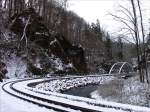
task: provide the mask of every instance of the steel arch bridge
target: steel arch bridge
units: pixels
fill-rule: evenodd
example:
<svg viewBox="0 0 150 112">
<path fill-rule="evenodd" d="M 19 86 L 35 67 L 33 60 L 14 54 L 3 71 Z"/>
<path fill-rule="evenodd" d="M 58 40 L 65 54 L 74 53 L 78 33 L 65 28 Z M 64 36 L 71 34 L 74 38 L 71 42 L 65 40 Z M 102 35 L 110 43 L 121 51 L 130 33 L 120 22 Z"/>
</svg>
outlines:
<svg viewBox="0 0 150 112">
<path fill-rule="evenodd" d="M 113 64 L 109 72 L 109 74 L 124 74 L 135 73 L 133 67 L 130 63 L 126 62 L 118 62 L 114 64 Z"/>
</svg>

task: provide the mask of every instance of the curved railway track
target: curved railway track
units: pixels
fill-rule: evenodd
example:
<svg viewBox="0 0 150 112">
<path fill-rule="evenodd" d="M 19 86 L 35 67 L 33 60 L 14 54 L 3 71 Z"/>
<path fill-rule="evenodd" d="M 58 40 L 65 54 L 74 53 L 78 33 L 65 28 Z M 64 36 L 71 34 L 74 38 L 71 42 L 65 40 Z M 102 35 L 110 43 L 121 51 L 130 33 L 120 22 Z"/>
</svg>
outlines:
<svg viewBox="0 0 150 112">
<path fill-rule="evenodd" d="M 23 100 L 40 106 L 45 107 L 49 109 L 52 109 L 61 112 L 79 112 L 77 111 L 86 112 L 132 112 L 132 109 L 128 108 L 127 108 L 116 106 L 101 104 L 94 104 L 87 102 L 89 101 L 84 101 L 77 99 L 73 99 L 69 100 L 69 99 L 66 100 L 67 102 L 65 102 L 57 100 L 57 98 L 61 99 L 64 97 L 60 96 L 54 96 L 54 99 L 53 96 L 50 94 L 49 94 L 32 90 L 25 91 L 20 89 L 21 88 L 16 88 L 15 84 L 16 85 L 18 84 L 26 81 L 27 82 L 29 81 L 30 83 L 26 84 L 30 87 L 32 85 L 37 85 L 35 84 L 40 83 L 44 81 L 35 81 L 33 80 L 37 80 L 36 79 L 30 79 L 26 80 L 22 80 L 9 82 L 7 83 L 2 86 L 3 91 L 4 91 L 9 94 L 13 96 Z M 49 81 L 57 79 L 55 78 L 50 78 L 46 80 L 45 81 Z M 79 103 L 83 102 L 85 104 L 86 102 L 86 105 L 79 105 L 77 103 L 81 102 Z M 72 102 L 74 100 L 75 104 L 69 102 Z M 46 97 L 49 97 L 52 96 L 52 99 Z M 150 110 L 148 111 L 143 111 L 146 112 L 150 112 Z M 67 77 L 65 78 L 69 78 L 71 77 Z M 144 110 L 148 110 L 147 108 Z M 32 80 L 34 81 L 35 82 L 32 82 Z M 81 76 L 76 76 L 79 77 Z M 92 75 L 91 77 L 93 77 Z"/>
<path fill-rule="evenodd" d="M 11 95 L 15 97 L 31 103 L 44 107 L 49 108 L 47 109 L 51 109 L 61 112 L 69 112 L 73 111 L 72 112 L 76 110 L 67 107 L 67 105 L 59 103 L 49 100 L 42 98 L 41 98 L 37 96 L 32 95 L 18 90 L 13 87 L 13 84 L 15 84 L 21 81 L 12 81 L 14 82 L 9 82 L 5 84 L 2 86 L 2 90 Z M 22 81 L 24 81 L 23 79 Z M 66 107 L 63 107 L 64 106 Z"/>
</svg>

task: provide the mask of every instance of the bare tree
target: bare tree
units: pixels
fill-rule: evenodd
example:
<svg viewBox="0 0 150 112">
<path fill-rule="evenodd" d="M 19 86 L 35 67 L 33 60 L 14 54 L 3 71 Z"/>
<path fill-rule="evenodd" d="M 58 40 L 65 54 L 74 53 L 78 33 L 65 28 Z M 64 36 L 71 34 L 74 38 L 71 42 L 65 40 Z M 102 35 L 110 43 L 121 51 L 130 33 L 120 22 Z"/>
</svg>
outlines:
<svg viewBox="0 0 150 112">
<path fill-rule="evenodd" d="M 145 47 L 145 38 L 143 22 L 143 18 L 141 8 L 140 1 L 138 0 L 134 1 L 136 0 L 129 0 L 130 5 L 131 3 L 132 10 L 129 9 L 125 7 L 120 5 L 120 10 L 116 10 L 121 13 L 126 17 L 123 17 L 112 14 L 108 14 L 111 15 L 116 20 L 122 23 L 123 25 L 124 23 L 124 27 L 121 28 L 121 31 L 125 31 L 124 33 L 122 32 L 124 36 L 125 35 L 128 35 L 132 37 L 135 42 L 136 46 L 137 58 L 138 68 L 140 76 L 141 83 L 142 82 L 144 82 L 144 73 L 142 71 L 144 68 L 146 72 L 145 76 L 146 74 L 147 83 L 149 83 L 148 79 L 147 66 L 146 60 Z M 140 29 L 142 32 L 142 44 L 141 42 L 140 33 Z M 140 14 L 140 19 L 139 21 L 138 14 Z M 136 5 L 138 5 L 138 10 L 136 9 Z M 141 57 L 144 57 L 142 60 Z M 139 28 L 141 25 L 141 29 Z M 140 24 L 139 22 L 140 20 Z"/>
<path fill-rule="evenodd" d="M 141 82 L 144 82 L 144 75 L 142 74 L 141 67 L 142 69 L 140 55 L 141 55 L 140 50 L 140 44 L 139 40 L 140 40 L 139 36 L 139 32 L 137 18 L 137 12 L 135 6 L 134 0 L 131 0 L 132 7 L 134 19 L 134 25 L 133 23 L 134 27 L 134 33 L 137 43 L 136 41 L 136 45 L 138 60 L 138 66 L 140 74 L 140 78 Z"/>
<path fill-rule="evenodd" d="M 140 21 L 142 34 L 143 42 L 143 51 L 142 49 L 143 53 L 143 61 L 145 66 L 145 70 L 146 74 L 144 75 L 146 75 L 146 79 L 147 83 L 149 83 L 148 76 L 147 63 L 146 52 L 146 48 L 145 37 L 144 28 L 143 21 L 143 17 L 140 3 L 140 0 L 137 0 L 139 10 L 140 16 Z"/>
</svg>

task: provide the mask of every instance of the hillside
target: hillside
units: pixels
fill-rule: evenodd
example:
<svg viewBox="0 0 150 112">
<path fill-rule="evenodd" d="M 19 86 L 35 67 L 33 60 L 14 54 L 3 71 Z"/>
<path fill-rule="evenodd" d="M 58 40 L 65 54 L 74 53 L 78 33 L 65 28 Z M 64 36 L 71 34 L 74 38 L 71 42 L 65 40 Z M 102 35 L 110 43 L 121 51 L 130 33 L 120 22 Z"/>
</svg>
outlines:
<svg viewBox="0 0 150 112">
<path fill-rule="evenodd" d="M 18 1 L 18 6 L 14 7 L 16 2 L 6 1 L 6 6 L 12 5 L 11 8 L 6 7 L 0 10 L 2 15 L 1 18 L 1 45 L 2 49 L 1 50 L 2 62 L 9 63 L 8 67 L 8 71 L 12 70 L 15 75 L 20 76 L 16 72 L 18 68 L 16 66 L 24 66 L 24 75 L 26 71 L 27 72 L 37 75 L 42 75 L 52 73 L 75 73 L 88 72 L 91 69 L 89 59 L 85 60 L 85 57 L 90 57 L 92 50 L 95 50 L 95 44 L 92 38 L 91 37 L 96 34 L 93 33 L 95 32 L 91 32 L 90 29 L 85 21 L 73 13 L 67 11 L 61 6 L 55 2 L 50 2 L 46 1 L 43 5 L 47 4 L 51 9 L 47 8 L 43 9 L 44 6 L 41 6 L 41 12 L 37 11 L 37 7 L 28 8 L 35 4 L 34 2 L 25 8 L 25 2 Z M 64 15 L 67 15 L 67 25 L 66 27 L 65 20 Z M 11 64 L 14 64 L 14 67 L 12 69 Z M 45 18 L 45 13 L 49 17 Z M 20 65 L 17 63 L 21 63 L 24 65 Z M 89 70 L 86 68 L 88 64 Z M 52 12 L 48 12 L 49 9 Z M 71 29 L 65 29 L 69 27 Z M 97 43 L 96 45 L 101 45 Z M 12 61 L 16 60 L 15 62 Z M 90 45 L 89 43 L 90 40 Z"/>
<path fill-rule="evenodd" d="M 16 74 L 14 71 L 18 71 L 17 69 L 18 63 L 22 63 L 24 74 L 44 75 L 52 73 L 78 73 L 99 72 L 99 66 L 108 62 L 115 62 L 111 60 L 113 60 L 117 57 L 117 53 L 113 47 L 117 44 L 112 42 L 110 34 L 101 27 L 99 20 L 96 21 L 96 23 L 89 24 L 83 19 L 73 12 L 65 10 L 67 9 L 64 7 L 65 2 L 59 2 L 46 0 L 42 1 L 38 0 L 25 2 L 24 0 L 16 1 L 11 0 L 9 1 L 6 0 L 4 6 L 2 6 L 0 11 L 1 17 L 0 25 L 1 33 L 0 38 L 1 54 L 0 54 L 2 58 L 1 61 L 6 63 L 9 71 L 13 69 L 13 73 Z M 8 63 L 12 63 L 17 67 L 15 68 L 11 67 Z M 109 69 L 110 65 L 109 67 L 105 67 L 106 69 L 103 73 Z M 15 62 L 14 64 L 13 60 L 16 59 L 16 64 Z M 21 60 L 19 62 L 17 60 Z"/>
</svg>

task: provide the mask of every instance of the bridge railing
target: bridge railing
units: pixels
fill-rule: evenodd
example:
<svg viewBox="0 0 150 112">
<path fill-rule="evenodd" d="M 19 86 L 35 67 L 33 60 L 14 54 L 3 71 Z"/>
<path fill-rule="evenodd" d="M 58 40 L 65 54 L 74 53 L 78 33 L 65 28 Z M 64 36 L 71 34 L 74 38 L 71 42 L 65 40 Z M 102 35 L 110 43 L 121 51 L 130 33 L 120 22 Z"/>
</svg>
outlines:
<svg viewBox="0 0 150 112">
<path fill-rule="evenodd" d="M 125 75 L 135 75 L 135 73 L 133 67 L 130 63 L 126 62 L 116 62 L 118 63 L 114 63 L 111 68 L 109 72 L 109 74 L 117 74 L 120 75 L 118 74 Z"/>
</svg>

